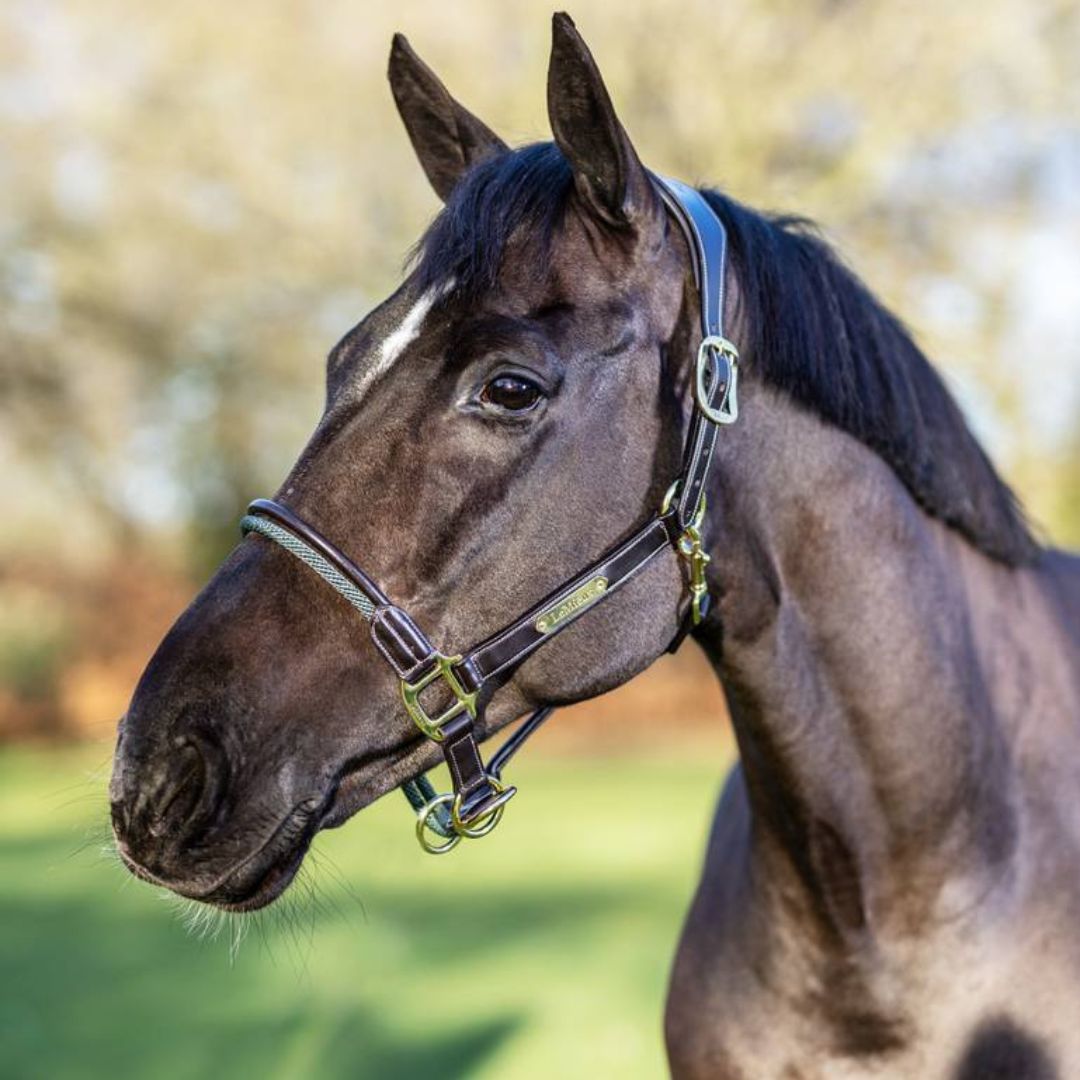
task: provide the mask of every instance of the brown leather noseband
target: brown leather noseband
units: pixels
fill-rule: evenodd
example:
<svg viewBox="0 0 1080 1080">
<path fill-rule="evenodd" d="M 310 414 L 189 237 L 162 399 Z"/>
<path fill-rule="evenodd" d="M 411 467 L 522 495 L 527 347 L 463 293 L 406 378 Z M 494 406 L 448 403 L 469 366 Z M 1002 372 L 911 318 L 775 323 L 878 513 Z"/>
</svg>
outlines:
<svg viewBox="0 0 1080 1080">
<path fill-rule="evenodd" d="M 694 406 L 681 467 L 661 508 L 633 533 L 505 627 L 462 653 L 450 654 L 438 651 L 408 613 L 395 605 L 367 575 L 337 547 L 281 503 L 260 498 L 251 504 L 241 527 L 274 540 L 305 561 L 352 602 L 370 623 L 372 640 L 399 680 L 403 704 L 419 730 L 442 747 L 454 790 L 438 796 L 422 776 L 404 787 L 418 814 L 417 832 L 425 849 L 435 852 L 450 850 L 461 837 L 478 837 L 492 830 L 516 789 L 501 782 L 501 767 L 553 710 L 546 706 L 530 716 L 485 767 L 478 745 L 476 726 L 481 717 L 481 693 L 490 683 L 497 687 L 526 658 L 631 579 L 670 545 L 689 563 L 690 607 L 673 647 L 708 608 L 701 529 L 705 510 L 705 484 L 719 427 L 737 418 L 738 353 L 722 334 L 727 238 L 722 224 L 700 192 L 678 181 L 655 177 L 658 192 L 687 239 L 700 298 L 702 335 L 695 375 Z M 446 843 L 432 844 L 425 839 L 425 828 L 445 838 Z"/>
</svg>

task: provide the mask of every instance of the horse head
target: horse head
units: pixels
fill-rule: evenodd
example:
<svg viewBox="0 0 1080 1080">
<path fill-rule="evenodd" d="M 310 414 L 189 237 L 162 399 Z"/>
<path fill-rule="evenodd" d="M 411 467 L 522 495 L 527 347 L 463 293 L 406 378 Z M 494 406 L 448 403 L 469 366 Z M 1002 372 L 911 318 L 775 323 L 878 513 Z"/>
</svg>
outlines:
<svg viewBox="0 0 1080 1080">
<path fill-rule="evenodd" d="M 444 204 L 401 287 L 346 335 L 328 356 L 324 414 L 276 498 L 358 564 L 441 648 L 489 635 L 620 540 L 659 506 L 681 459 L 687 427 L 697 299 L 689 252 L 617 117 L 592 57 L 568 17 L 556 16 L 547 92 L 554 141 L 512 150 L 454 99 L 399 35 L 389 59 L 392 91 L 421 164 Z M 241 542 L 164 639 L 142 677 L 121 727 L 111 788 L 113 827 L 123 860 L 134 873 L 190 897 L 239 911 L 268 904 L 289 884 L 317 830 L 335 825 L 433 763 L 438 751 L 407 716 L 395 678 L 346 599 L 314 580 L 309 569 L 261 536 Z M 666 650 L 687 611 L 683 571 L 671 547 L 613 596 L 484 689 L 477 735 L 484 738 L 534 706 L 590 698 L 630 679 Z"/>
</svg>

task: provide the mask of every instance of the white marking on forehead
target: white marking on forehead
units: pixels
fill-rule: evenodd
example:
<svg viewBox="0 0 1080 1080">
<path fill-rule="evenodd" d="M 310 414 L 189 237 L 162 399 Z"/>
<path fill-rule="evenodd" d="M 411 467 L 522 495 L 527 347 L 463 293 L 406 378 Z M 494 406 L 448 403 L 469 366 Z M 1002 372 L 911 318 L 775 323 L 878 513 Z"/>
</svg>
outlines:
<svg viewBox="0 0 1080 1080">
<path fill-rule="evenodd" d="M 396 329 L 385 338 L 380 349 L 378 361 L 374 366 L 379 372 L 384 371 L 392 365 L 412 340 L 418 336 L 424 319 L 439 295 L 439 290 L 430 289 L 419 298 Z"/>
<path fill-rule="evenodd" d="M 385 337 L 353 386 L 350 396 L 354 401 L 363 396 L 367 389 L 393 366 L 411 342 L 419 336 L 425 318 L 435 303 L 451 292 L 456 281 L 451 278 L 425 291 L 415 302 L 398 326 Z"/>
<path fill-rule="evenodd" d="M 430 289 L 419 297 L 400 323 L 382 342 L 374 358 L 362 375 L 355 389 L 355 394 L 359 396 L 394 364 L 410 343 L 418 337 L 425 317 L 433 305 L 447 290 L 443 288 L 437 287 Z"/>
</svg>

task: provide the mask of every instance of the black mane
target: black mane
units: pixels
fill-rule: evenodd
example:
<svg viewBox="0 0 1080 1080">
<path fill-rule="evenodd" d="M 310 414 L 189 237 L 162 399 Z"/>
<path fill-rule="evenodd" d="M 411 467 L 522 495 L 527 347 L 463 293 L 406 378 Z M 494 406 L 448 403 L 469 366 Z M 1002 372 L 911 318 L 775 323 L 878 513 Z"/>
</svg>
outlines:
<svg viewBox="0 0 1080 1080">
<path fill-rule="evenodd" d="M 560 151 L 551 143 L 537 143 L 504 153 L 473 168 L 454 189 L 446 205 L 414 249 L 420 288 L 427 289 L 453 279 L 455 293 L 469 297 L 481 295 L 496 285 L 504 252 L 512 236 L 523 230 L 535 248 L 535 264 L 539 273 L 546 269 L 550 247 L 563 217 L 572 182 L 572 173 Z"/>
<path fill-rule="evenodd" d="M 925 511 L 955 529 L 991 557 L 1014 566 L 1030 560 L 1037 549 L 1015 496 L 995 471 L 942 380 L 898 319 L 886 310 L 804 219 L 761 216 L 718 192 L 709 190 L 703 193 L 725 223 L 751 340 L 745 344 L 755 370 L 766 382 L 876 451 L 891 467 Z"/>
<path fill-rule="evenodd" d="M 1032 560 L 1037 549 L 1018 503 L 972 435 L 944 383 L 898 319 L 888 312 L 803 219 L 762 215 L 711 189 L 702 191 L 725 224 L 750 340 L 742 347 L 756 375 L 826 421 L 856 437 L 886 460 L 925 512 L 958 531 L 988 556 L 1012 566 Z M 474 296 L 495 285 L 506 244 L 523 229 L 536 251 L 529 253 L 540 271 L 544 268 L 573 184 L 570 169 L 555 145 L 545 142 L 510 151 L 478 166 L 464 178 L 417 248 L 417 273 L 423 288 L 454 278 L 455 290 Z"/>
</svg>

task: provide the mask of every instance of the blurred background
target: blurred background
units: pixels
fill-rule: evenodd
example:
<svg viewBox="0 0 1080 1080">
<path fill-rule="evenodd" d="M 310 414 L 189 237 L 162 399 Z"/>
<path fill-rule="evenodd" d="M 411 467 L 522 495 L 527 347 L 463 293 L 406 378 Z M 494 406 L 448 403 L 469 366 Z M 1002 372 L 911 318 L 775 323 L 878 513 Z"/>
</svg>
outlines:
<svg viewBox="0 0 1080 1080">
<path fill-rule="evenodd" d="M 288 906 L 252 924 L 214 924 L 199 945 L 149 890 L 104 861 L 108 743 L 150 650 L 235 539 L 237 518 L 250 497 L 274 491 L 321 411 L 323 358 L 333 343 L 396 285 L 408 249 L 438 209 L 400 125 L 384 77 L 391 32 L 400 29 L 464 102 L 510 142 L 548 138 L 544 93 L 551 8 L 539 3 L 324 0 L 148 5 L 129 0 L 5 0 L 0 15 L 0 744 L 0 1076 L 432 1076 L 661 1075 L 660 1015 L 666 972 L 720 782 L 733 754 L 718 690 L 692 647 L 617 693 L 564 714 L 518 771 L 524 794 L 491 840 L 436 864 L 416 851 L 404 802 L 391 797 L 317 845 L 315 862 Z M 1073 0 L 962 0 L 930 6 L 892 0 L 684 0 L 675 8 L 661 0 L 581 1 L 570 10 L 596 55 L 623 120 L 648 165 L 691 181 L 707 181 L 760 208 L 796 211 L 817 219 L 851 265 L 906 320 L 941 369 L 1046 540 L 1080 546 L 1080 4 Z"/>
</svg>

